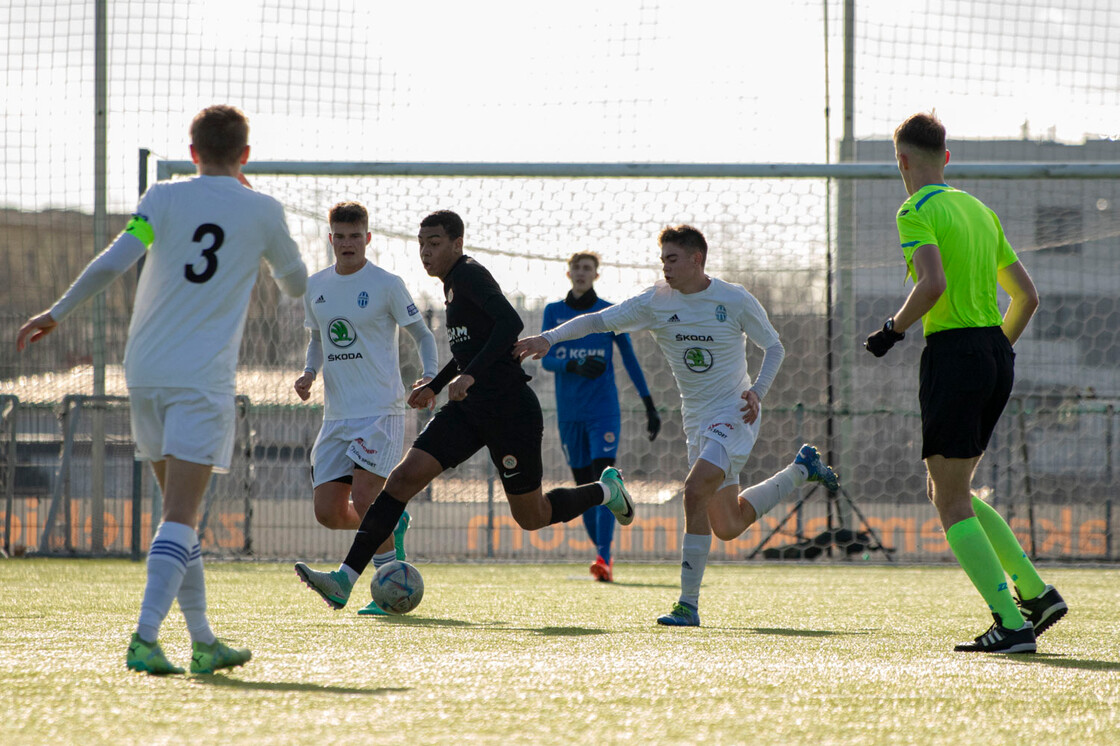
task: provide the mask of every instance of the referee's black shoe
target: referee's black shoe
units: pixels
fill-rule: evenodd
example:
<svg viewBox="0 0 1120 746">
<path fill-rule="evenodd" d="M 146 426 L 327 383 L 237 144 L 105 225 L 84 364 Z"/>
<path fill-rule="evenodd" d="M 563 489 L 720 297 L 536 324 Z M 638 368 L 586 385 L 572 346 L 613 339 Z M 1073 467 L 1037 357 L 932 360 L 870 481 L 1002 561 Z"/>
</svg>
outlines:
<svg viewBox="0 0 1120 746">
<path fill-rule="evenodd" d="M 994 623 L 985 633 L 971 642 L 957 644 L 953 650 L 959 652 L 1016 653 L 1036 653 L 1036 641 L 1033 626 L 1030 621 L 1024 621 L 1023 626 L 1017 629 L 1009 629 L 1003 626 L 1002 620 L 998 613 L 993 613 Z"/>
<path fill-rule="evenodd" d="M 1068 612 L 1068 606 L 1057 590 L 1051 585 L 1046 585 L 1042 593 L 1035 598 L 1027 600 L 1023 599 L 1017 587 L 1016 592 L 1019 597 L 1018 602 L 1023 614 L 1024 618 L 1032 623 L 1036 637 L 1041 635 Z"/>
</svg>

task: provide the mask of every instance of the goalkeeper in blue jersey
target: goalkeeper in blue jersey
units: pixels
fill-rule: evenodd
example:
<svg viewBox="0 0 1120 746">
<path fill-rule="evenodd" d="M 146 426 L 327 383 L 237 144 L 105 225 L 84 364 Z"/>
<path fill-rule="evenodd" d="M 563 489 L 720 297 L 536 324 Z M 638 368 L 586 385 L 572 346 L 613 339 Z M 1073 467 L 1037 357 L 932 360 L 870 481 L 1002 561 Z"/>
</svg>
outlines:
<svg viewBox="0 0 1120 746">
<path fill-rule="evenodd" d="M 544 368 L 556 374 L 555 385 L 559 428 L 563 450 L 577 485 L 593 482 L 601 472 L 615 463 L 620 432 L 621 418 L 613 365 L 612 344 L 618 346 L 625 367 L 645 406 L 649 439 L 655 439 L 662 424 L 627 333 L 605 332 L 554 345 L 542 361 Z M 600 258 L 593 252 L 578 252 L 569 259 L 567 276 L 573 287 L 564 300 L 549 304 L 544 311 L 542 333 L 582 314 L 598 312 L 612 304 L 596 296 L 593 284 L 598 277 Z M 597 557 L 590 567 L 591 574 L 599 581 L 613 582 L 613 559 L 611 551 L 615 519 L 610 510 L 602 506 L 594 506 L 582 514 L 589 535 L 597 550 Z"/>
</svg>

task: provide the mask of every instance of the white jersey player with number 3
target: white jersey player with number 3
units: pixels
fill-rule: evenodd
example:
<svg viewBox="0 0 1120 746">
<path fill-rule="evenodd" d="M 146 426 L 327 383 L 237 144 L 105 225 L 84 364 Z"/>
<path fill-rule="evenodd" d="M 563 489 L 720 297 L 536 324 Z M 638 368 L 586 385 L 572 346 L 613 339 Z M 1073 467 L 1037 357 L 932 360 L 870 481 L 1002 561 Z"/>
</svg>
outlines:
<svg viewBox="0 0 1120 746">
<path fill-rule="evenodd" d="M 668 360 L 681 395 L 683 423 L 687 441 L 689 470 L 684 486 L 685 530 L 683 542 L 680 598 L 671 611 L 656 620 L 670 626 L 699 626 L 699 591 L 714 532 L 721 539 L 730 540 L 740 535 L 761 516 L 807 480 L 822 482 L 831 489 L 839 489 L 835 474 L 822 463 L 815 447 L 803 445 L 792 464 L 765 481 L 740 492 L 738 478 L 756 442 L 761 421 L 761 402 L 774 380 L 784 356 L 784 348 L 762 305 L 743 287 L 708 276 L 704 271 L 708 247 L 702 233 L 692 226 L 682 225 L 664 229 L 659 236 L 664 280 L 638 295 L 594 314 L 584 314 L 540 335 L 519 341 L 513 353 L 520 358 L 543 356 L 554 343 L 602 332 L 650 331 Z M 766 350 L 759 374 L 752 383 L 746 364 L 746 340 Z"/>
<path fill-rule="evenodd" d="M 125 352 L 125 367 L 137 459 L 150 461 L 163 493 L 163 518 L 150 545 L 145 588 L 138 623 L 125 655 L 127 668 L 152 674 L 177 674 L 185 671 L 168 660 L 156 638 L 173 602 L 178 600 L 192 640 L 191 673 L 207 673 L 244 664 L 251 658 L 250 650 L 230 648 L 213 635 L 206 613 L 206 593 L 199 538 L 196 532 L 198 511 L 212 472 L 228 471 L 235 439 L 235 370 L 250 297 L 262 258 L 267 262 L 280 289 L 294 298 L 304 294 L 308 271 L 288 230 L 283 208 L 275 199 L 252 191 L 239 170 L 249 157 L 247 117 L 235 107 L 218 105 L 202 110 L 190 124 L 191 154 L 199 170 L 195 178 L 151 186 L 123 232 L 95 258 L 51 309 L 29 320 L 18 332 L 18 350 L 48 335 L 85 300 L 93 297 L 145 256 Z"/>
</svg>

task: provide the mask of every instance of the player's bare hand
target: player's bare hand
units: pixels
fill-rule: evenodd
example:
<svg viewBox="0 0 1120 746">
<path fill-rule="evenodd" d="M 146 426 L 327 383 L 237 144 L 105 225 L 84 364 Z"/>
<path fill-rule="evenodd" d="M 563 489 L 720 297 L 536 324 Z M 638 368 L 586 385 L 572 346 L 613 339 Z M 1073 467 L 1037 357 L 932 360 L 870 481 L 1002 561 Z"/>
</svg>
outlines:
<svg viewBox="0 0 1120 746">
<path fill-rule="evenodd" d="M 748 390 L 742 393 L 741 398 L 747 403 L 739 410 L 744 413 L 741 420 L 748 424 L 753 424 L 759 416 L 761 409 L 761 404 L 757 393 L 752 390 Z"/>
<path fill-rule="evenodd" d="M 294 389 L 301 400 L 306 401 L 310 398 L 310 393 L 312 385 L 315 379 L 314 375 L 306 372 L 294 381 Z"/>
<path fill-rule="evenodd" d="M 19 330 L 17 336 L 17 351 L 23 351 L 27 344 L 36 342 L 53 332 L 59 324 L 48 312 L 44 312 L 27 321 Z"/>
<path fill-rule="evenodd" d="M 407 404 L 410 408 L 417 409 L 431 409 L 434 405 L 436 398 L 436 394 L 431 389 L 425 386 L 421 386 L 414 389 L 410 394 L 407 400 Z"/>
<path fill-rule="evenodd" d="M 513 353 L 514 357 L 520 362 L 530 356 L 534 359 L 539 359 L 545 355 L 550 350 L 551 344 L 540 335 L 522 339 L 515 343 Z"/>
<path fill-rule="evenodd" d="M 452 401 L 461 401 L 466 398 L 468 390 L 473 384 L 475 380 L 472 375 L 460 375 L 455 377 L 448 386 L 448 398 Z"/>
</svg>

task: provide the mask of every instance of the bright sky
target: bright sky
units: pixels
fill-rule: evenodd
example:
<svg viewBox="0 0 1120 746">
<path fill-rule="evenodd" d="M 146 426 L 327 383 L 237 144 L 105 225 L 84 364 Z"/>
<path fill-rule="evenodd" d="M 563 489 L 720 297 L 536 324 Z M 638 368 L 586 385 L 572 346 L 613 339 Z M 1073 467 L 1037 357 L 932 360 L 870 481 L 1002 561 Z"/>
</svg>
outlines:
<svg viewBox="0 0 1120 746">
<path fill-rule="evenodd" d="M 205 104 L 229 101 L 251 115 L 254 157 L 261 160 L 486 161 L 824 162 L 826 156 L 825 15 L 827 10 L 833 150 L 842 130 L 842 0 L 571 0 L 550 4 L 510 0 L 391 2 L 350 0 L 109 0 L 109 209 L 128 212 L 137 197 L 137 150 L 144 146 L 163 158 L 186 158 L 188 119 Z M 1120 4 L 1108 0 L 856 0 L 856 138 L 884 137 L 907 114 L 935 107 L 955 137 L 1018 138 L 1026 122 L 1030 135 L 1075 142 L 1120 131 Z M 3 206 L 90 208 L 93 202 L 93 4 L 87 0 L 8 0 L 0 36 L 0 104 L 3 108 Z M 568 219 L 606 226 L 613 214 Z M 519 201 L 520 195 L 502 194 L 490 201 Z"/>
</svg>

